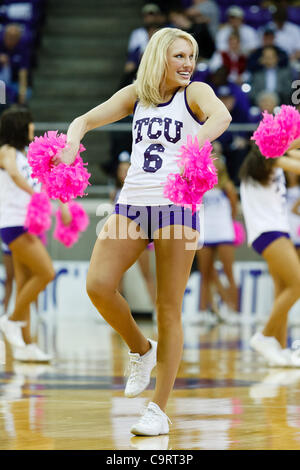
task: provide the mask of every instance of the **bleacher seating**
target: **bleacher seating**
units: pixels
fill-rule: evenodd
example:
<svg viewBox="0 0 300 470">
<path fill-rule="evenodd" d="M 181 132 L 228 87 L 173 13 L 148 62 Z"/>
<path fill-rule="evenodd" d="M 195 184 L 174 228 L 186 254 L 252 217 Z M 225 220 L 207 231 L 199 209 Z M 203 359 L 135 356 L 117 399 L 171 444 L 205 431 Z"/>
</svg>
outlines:
<svg viewBox="0 0 300 470">
<path fill-rule="evenodd" d="M 22 51 L 22 55 L 25 51 L 29 58 L 29 67 L 28 71 L 29 83 L 29 87 L 31 82 L 31 71 L 36 66 L 37 60 L 36 52 L 40 42 L 41 30 L 44 21 L 45 9 L 47 0 L 31 0 L 27 1 L 17 0 L 5 0 L 1 2 L 0 9 L 0 41 L 2 42 L 3 38 L 3 34 L 6 26 L 10 24 L 18 24 L 22 29 L 22 35 L 19 43 L 17 47 L 16 54 Z M 12 93 L 11 88 L 11 83 L 7 83 L 7 94 L 8 104 L 10 104 L 16 100 L 17 100 L 17 93 Z"/>
</svg>

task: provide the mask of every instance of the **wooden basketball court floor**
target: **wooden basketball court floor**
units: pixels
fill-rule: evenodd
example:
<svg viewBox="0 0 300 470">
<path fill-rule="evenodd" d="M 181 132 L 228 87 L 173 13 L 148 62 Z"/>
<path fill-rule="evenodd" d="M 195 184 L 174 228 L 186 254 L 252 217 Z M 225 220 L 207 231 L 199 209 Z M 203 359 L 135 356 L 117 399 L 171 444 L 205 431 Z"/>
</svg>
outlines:
<svg viewBox="0 0 300 470">
<path fill-rule="evenodd" d="M 204 326 L 185 326 L 185 343 L 183 357 L 173 393 L 170 398 L 167 412 L 172 421 L 170 434 L 156 437 L 134 437 L 128 430 L 150 398 L 154 383 L 154 377 L 149 387 L 140 397 L 129 399 L 124 397 L 124 372 L 127 362 L 127 348 L 110 327 L 96 320 L 84 324 L 60 323 L 55 339 L 55 360 L 50 364 L 26 364 L 13 361 L 8 347 L 0 365 L 0 450 L 122 450 L 145 449 L 168 450 L 254 450 L 300 449 L 300 369 L 267 368 L 264 363 L 249 347 L 249 339 L 254 332 L 255 326 L 233 326 L 220 324 L 212 328 Z M 156 325 L 150 320 L 138 320 L 147 337 L 156 338 Z M 289 333 L 291 342 L 300 338 L 300 327 L 293 327 Z"/>
</svg>

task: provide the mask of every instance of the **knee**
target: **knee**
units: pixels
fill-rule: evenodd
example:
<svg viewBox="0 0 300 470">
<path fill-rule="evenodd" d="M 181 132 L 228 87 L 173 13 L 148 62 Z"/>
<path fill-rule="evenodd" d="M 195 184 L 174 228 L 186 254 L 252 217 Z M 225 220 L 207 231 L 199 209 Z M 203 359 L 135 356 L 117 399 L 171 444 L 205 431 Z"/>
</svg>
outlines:
<svg viewBox="0 0 300 470">
<path fill-rule="evenodd" d="M 156 305 L 157 315 L 157 319 L 158 327 L 168 330 L 171 328 L 178 328 L 181 324 L 181 318 L 182 314 L 181 310 L 181 305 L 179 306 L 177 302 L 172 301 L 166 302 L 162 302 L 158 300 Z"/>
<path fill-rule="evenodd" d="M 41 281 L 46 285 L 55 279 L 56 274 L 54 268 L 49 266 L 42 274 L 40 277 Z"/>
<path fill-rule="evenodd" d="M 91 276 L 88 275 L 86 283 L 86 290 L 88 295 L 92 301 L 97 299 L 98 302 L 110 296 L 114 291 L 113 287 L 110 284 L 110 283 L 100 277 L 96 277 L 89 275 Z"/>
</svg>

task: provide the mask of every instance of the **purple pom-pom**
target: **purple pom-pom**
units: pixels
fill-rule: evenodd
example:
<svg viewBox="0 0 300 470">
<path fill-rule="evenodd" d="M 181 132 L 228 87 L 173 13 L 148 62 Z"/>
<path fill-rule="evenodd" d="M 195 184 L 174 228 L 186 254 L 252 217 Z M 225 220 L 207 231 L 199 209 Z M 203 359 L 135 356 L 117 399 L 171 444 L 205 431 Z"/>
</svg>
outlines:
<svg viewBox="0 0 300 470">
<path fill-rule="evenodd" d="M 267 158 L 275 158 L 283 155 L 288 149 L 291 143 L 300 136 L 300 113 L 292 106 L 282 105 L 279 113 L 274 116 L 265 111 L 264 111 L 262 120 L 250 140 L 254 140 L 258 146 L 262 154 Z"/>
<path fill-rule="evenodd" d="M 176 204 L 191 209 L 194 213 L 202 202 L 203 194 L 214 187 L 218 183 L 217 171 L 211 158 L 212 146 L 208 139 L 200 150 L 197 136 L 194 140 L 190 134 L 187 138 L 187 144 L 180 147 L 180 157 L 178 162 L 178 166 L 183 169 L 182 175 L 178 174 L 169 174 L 164 189 L 164 195 Z"/>
<path fill-rule="evenodd" d="M 42 183 L 45 190 L 51 199 L 59 199 L 64 203 L 68 202 L 78 196 L 82 197 L 86 188 L 89 184 L 89 180 L 90 174 L 85 167 L 88 164 L 84 164 L 79 154 L 86 149 L 81 144 L 74 162 L 71 166 L 64 163 L 59 163 L 56 167 L 53 162 L 53 157 L 60 153 L 66 145 L 67 137 L 65 134 L 58 134 L 58 131 L 49 131 L 40 137 L 35 137 L 34 141 L 30 143 L 27 158 L 32 170 L 32 177 L 37 179 Z"/>
<path fill-rule="evenodd" d="M 59 208 L 56 213 L 56 226 L 53 235 L 54 238 L 59 241 L 67 247 L 73 246 L 78 240 L 81 233 L 86 230 L 89 224 L 89 218 L 87 214 L 83 208 L 79 203 L 73 202 L 68 203 L 68 207 L 72 217 L 72 219 L 69 225 L 64 225 L 61 214 L 61 209 Z"/>
<path fill-rule="evenodd" d="M 244 227 L 242 223 L 237 221 L 233 221 L 234 232 L 235 236 L 234 243 L 235 246 L 239 246 L 243 244 L 246 238 L 246 235 Z"/>
<path fill-rule="evenodd" d="M 51 206 L 49 198 L 46 193 L 34 193 L 32 196 L 27 208 L 27 212 L 24 227 L 28 228 L 28 232 L 36 235 L 40 235 L 51 227 Z"/>
</svg>

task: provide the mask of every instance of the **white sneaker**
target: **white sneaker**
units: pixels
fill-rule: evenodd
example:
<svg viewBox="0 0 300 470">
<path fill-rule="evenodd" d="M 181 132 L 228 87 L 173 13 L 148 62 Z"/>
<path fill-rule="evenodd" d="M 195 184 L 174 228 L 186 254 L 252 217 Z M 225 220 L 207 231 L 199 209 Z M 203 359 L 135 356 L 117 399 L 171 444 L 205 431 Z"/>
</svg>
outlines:
<svg viewBox="0 0 300 470">
<path fill-rule="evenodd" d="M 16 360 L 24 362 L 49 362 L 52 358 L 51 356 L 45 353 L 35 344 L 29 344 L 21 348 L 16 348 L 13 352 L 13 356 Z"/>
<path fill-rule="evenodd" d="M 145 412 L 136 424 L 131 427 L 131 433 L 137 435 L 152 436 L 156 436 L 169 433 L 169 426 L 168 422 L 172 423 L 171 422 L 167 415 L 162 411 L 158 405 L 153 402 L 150 402 Z"/>
<path fill-rule="evenodd" d="M 148 339 L 151 345 L 151 349 L 147 353 L 142 356 L 138 353 L 129 353 L 129 375 L 124 392 L 125 396 L 130 398 L 135 397 L 145 390 L 150 382 L 151 372 L 155 366 L 157 361 L 157 342 L 153 340 Z"/>
<path fill-rule="evenodd" d="M 281 346 L 275 337 L 265 337 L 262 333 L 258 332 L 250 339 L 250 345 L 254 350 L 262 355 L 267 361 L 269 366 L 275 366 L 284 367 L 289 365 L 289 362 L 281 347 Z"/>
<path fill-rule="evenodd" d="M 288 366 L 294 368 L 300 367 L 300 351 L 299 349 L 295 350 L 289 349 L 288 348 L 283 350 L 283 353 L 288 362 Z"/>
<path fill-rule="evenodd" d="M 19 347 L 24 347 L 25 343 L 23 337 L 21 328 L 26 325 L 26 322 L 21 322 L 13 321 L 9 320 L 8 316 L 7 315 L 3 315 L 0 319 L 0 329 L 3 333 L 6 339 L 12 346 Z"/>
</svg>

